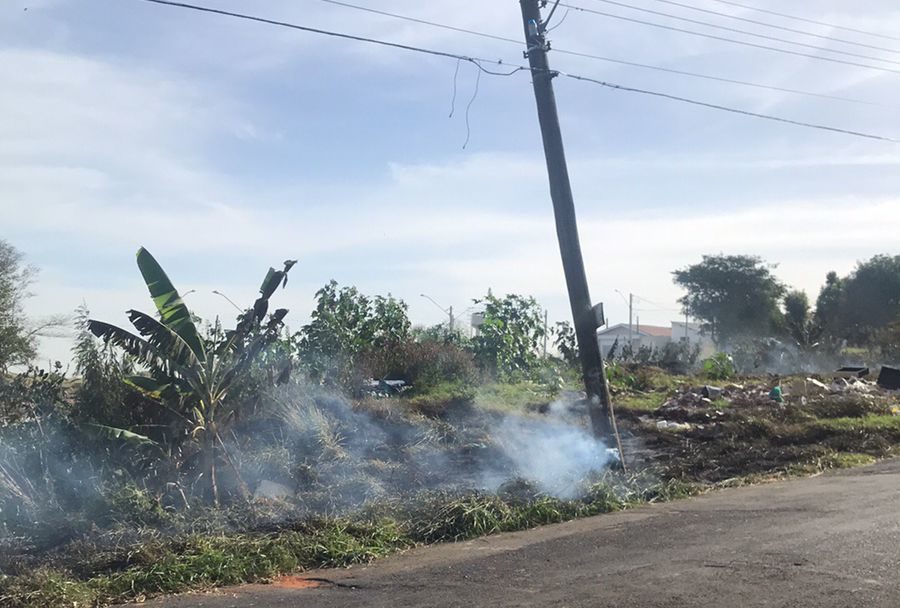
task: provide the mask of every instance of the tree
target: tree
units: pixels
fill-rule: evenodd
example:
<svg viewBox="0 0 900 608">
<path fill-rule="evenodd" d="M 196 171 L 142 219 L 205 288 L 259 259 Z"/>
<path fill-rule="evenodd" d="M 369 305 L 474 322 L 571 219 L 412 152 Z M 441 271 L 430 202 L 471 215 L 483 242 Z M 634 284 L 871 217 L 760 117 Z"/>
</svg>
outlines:
<svg viewBox="0 0 900 608">
<path fill-rule="evenodd" d="M 865 262 L 861 262 L 850 276 L 843 281 L 843 295 L 840 308 L 840 325 L 846 338 L 859 342 L 868 342 L 876 332 L 894 322 L 900 314 L 900 256 L 877 255 Z"/>
<path fill-rule="evenodd" d="M 780 314 L 779 303 L 785 292 L 785 286 L 770 272 L 770 268 L 760 257 L 735 255 L 718 255 L 714 256 L 703 256 L 702 262 L 674 272 L 674 282 L 686 290 L 687 294 L 680 299 L 684 312 L 702 321 L 704 330 L 710 333 L 714 341 L 721 346 L 727 345 L 728 341 L 737 336 L 767 334 L 773 330 Z"/>
<path fill-rule="evenodd" d="M 294 337 L 298 357 L 313 380 L 331 386 L 355 389 L 359 380 L 357 376 L 359 363 L 364 355 L 378 352 L 382 355 L 396 350 L 399 345 L 409 340 L 411 324 L 408 318 L 406 303 L 389 295 L 371 298 L 362 294 L 354 287 L 340 287 L 336 281 L 332 280 L 316 293 L 317 304 L 312 314 L 312 321 L 301 329 Z"/>
<path fill-rule="evenodd" d="M 826 283 L 821 289 L 816 301 L 815 324 L 827 335 L 834 337 L 841 335 L 842 314 L 844 295 L 844 281 L 832 270 L 826 277 Z"/>
<path fill-rule="evenodd" d="M 10 366 L 24 364 L 35 356 L 35 332 L 29 330 L 27 318 L 24 312 L 24 300 L 29 296 L 28 289 L 34 278 L 35 269 L 25 264 L 23 254 L 7 242 L 0 239 L 0 372 L 6 372 Z"/>
<path fill-rule="evenodd" d="M 561 356 L 568 364 L 575 366 L 578 364 L 579 354 L 576 337 L 574 329 L 570 323 L 566 321 L 557 322 L 553 331 L 554 341 L 554 345 Z"/>
<path fill-rule="evenodd" d="M 543 314 L 542 310 L 534 298 L 515 295 L 508 295 L 501 299 L 489 294 L 482 300 L 475 301 L 484 304 L 484 319 L 478 334 L 473 340 L 473 348 L 477 364 L 485 371 L 503 378 L 511 378 L 520 377 L 529 373 L 536 367 L 539 359 L 539 346 L 544 335 Z"/>
<path fill-rule="evenodd" d="M 297 262 L 285 261 L 283 270 L 269 269 L 260 289 L 260 296 L 253 305 L 241 314 L 234 330 L 222 331 L 218 322 L 210 339 L 204 339 L 198 331 L 192 314 L 162 268 L 146 249 L 142 248 L 137 252 L 137 263 L 157 310 L 158 318 L 136 310 L 127 313 L 138 335 L 102 321 L 88 320 L 87 327 L 94 335 L 122 349 L 146 369 L 146 374 L 128 376 L 125 382 L 173 413 L 184 425 L 184 436 L 197 443 L 202 474 L 214 505 L 219 501 L 217 474 L 220 452 L 237 475 L 220 432 L 236 415 L 235 401 L 229 400 L 230 393 L 263 350 L 277 339 L 288 311 L 280 309 L 268 314 L 270 298 L 280 286 L 286 285 L 288 272 Z M 129 431 L 106 427 L 107 432 L 121 436 Z M 277 382 L 286 381 L 289 368 L 278 373 Z"/>
<path fill-rule="evenodd" d="M 798 346 L 803 349 L 811 347 L 818 340 L 819 332 L 814 317 L 811 313 L 808 295 L 804 291 L 795 290 L 787 293 L 784 299 L 784 306 L 785 312 L 784 317 L 785 329 Z"/>
</svg>

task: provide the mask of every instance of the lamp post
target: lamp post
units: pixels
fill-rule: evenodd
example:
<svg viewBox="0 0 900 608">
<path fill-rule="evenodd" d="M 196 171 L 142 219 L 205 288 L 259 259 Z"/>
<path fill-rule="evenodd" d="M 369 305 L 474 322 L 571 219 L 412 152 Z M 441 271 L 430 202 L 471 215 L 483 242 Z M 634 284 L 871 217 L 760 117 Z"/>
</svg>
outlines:
<svg viewBox="0 0 900 608">
<path fill-rule="evenodd" d="M 443 312 L 448 315 L 449 323 L 449 327 L 448 334 L 452 333 L 454 329 L 454 317 L 453 308 L 451 305 L 448 310 L 441 306 L 439 303 L 429 296 L 423 293 L 419 295 L 428 300 L 432 303 L 439 309 Z"/>
<path fill-rule="evenodd" d="M 633 305 L 634 295 L 630 292 L 627 301 L 625 296 L 622 292 L 617 289 L 613 290 L 624 299 L 622 300 L 628 305 L 629 315 L 628 330 L 629 328 L 629 346 L 633 346 L 633 338 L 634 340 L 633 331 Z"/>
</svg>

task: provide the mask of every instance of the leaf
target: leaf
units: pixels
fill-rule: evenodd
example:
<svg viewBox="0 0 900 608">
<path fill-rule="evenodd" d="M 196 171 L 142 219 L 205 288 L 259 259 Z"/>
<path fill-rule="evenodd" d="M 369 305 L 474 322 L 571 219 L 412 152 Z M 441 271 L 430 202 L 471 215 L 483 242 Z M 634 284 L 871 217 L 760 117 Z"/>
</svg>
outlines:
<svg viewBox="0 0 900 608">
<path fill-rule="evenodd" d="M 189 310 L 162 268 L 149 252 L 142 247 L 137 254 L 137 263 L 159 313 L 163 324 L 180 336 L 199 360 L 203 360 L 205 356 L 203 342 L 194 324 Z"/>
<path fill-rule="evenodd" d="M 129 310 L 127 313 L 130 320 L 135 327 L 148 341 L 162 352 L 167 354 L 181 365 L 187 367 L 194 367 L 199 366 L 200 362 L 188 344 L 174 331 L 151 316 L 137 310 Z"/>
<path fill-rule="evenodd" d="M 94 335 L 107 343 L 120 348 L 125 351 L 139 362 L 148 366 L 160 368 L 167 368 L 169 363 L 168 358 L 156 347 L 148 341 L 121 328 L 104 322 L 93 320 L 87 320 L 87 329 Z"/>
<path fill-rule="evenodd" d="M 126 330 L 110 324 L 94 320 L 89 320 L 86 325 L 89 331 L 109 344 L 121 348 L 143 365 L 155 370 L 160 370 L 167 375 L 172 375 L 175 371 L 188 381 L 197 381 L 197 375 L 194 370 L 185 367 L 169 353 L 162 351 L 157 345 Z"/>
<path fill-rule="evenodd" d="M 84 426 L 89 427 L 86 431 L 99 437 L 110 440 L 120 440 L 132 445 L 145 446 L 151 446 L 162 449 L 160 445 L 151 438 L 124 429 L 90 423 Z"/>
<path fill-rule="evenodd" d="M 172 384 L 158 382 L 157 380 L 146 376 L 129 376 L 124 379 L 124 382 L 148 396 L 155 399 L 160 399 L 167 394 L 174 388 Z"/>
</svg>

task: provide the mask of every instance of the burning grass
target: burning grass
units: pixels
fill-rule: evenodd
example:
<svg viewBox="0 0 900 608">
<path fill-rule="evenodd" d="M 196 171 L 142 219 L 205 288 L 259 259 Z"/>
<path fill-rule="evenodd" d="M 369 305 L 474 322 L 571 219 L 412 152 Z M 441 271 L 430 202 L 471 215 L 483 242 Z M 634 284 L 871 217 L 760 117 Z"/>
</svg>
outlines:
<svg viewBox="0 0 900 608">
<path fill-rule="evenodd" d="M 421 544 L 463 540 L 485 535 L 526 529 L 627 508 L 637 504 L 692 495 L 701 488 L 674 482 L 660 482 L 645 475 L 629 477 L 608 473 L 585 486 L 581 498 L 566 501 L 545 495 L 523 480 L 508 484 L 498 494 L 470 493 L 462 495 L 428 493 L 407 499 L 373 504 L 347 517 L 272 521 L 244 534 L 211 529 L 196 532 L 146 538 L 141 542 L 122 543 L 124 532 L 112 532 L 103 538 L 73 543 L 41 558 L 5 565 L 13 574 L 0 579 L 0 606 L 7 608 L 28 608 L 52 606 L 90 606 L 137 600 L 153 595 L 198 590 L 249 582 L 269 581 L 278 576 L 316 568 L 350 566 Z M 211 526 L 201 518 L 179 522 L 181 528 Z M 245 517 L 247 512 L 231 513 L 230 518 Z M 215 516 L 220 524 L 230 517 Z M 290 517 L 290 508 L 279 515 Z"/>
<path fill-rule="evenodd" d="M 615 387 L 631 468 L 640 473 L 627 475 L 591 461 L 561 488 L 551 484 L 562 476 L 555 468 L 540 476 L 528 454 L 548 455 L 583 441 L 592 454 L 602 447 L 584 438 L 585 416 L 577 404 L 548 404 L 531 386 L 487 387 L 479 391 L 486 403 L 446 387 L 431 396 L 349 403 L 331 398 L 301 402 L 247 428 L 237 427 L 238 435 L 256 440 L 234 443 L 237 465 L 249 480 L 268 480 L 288 490 L 285 499 L 261 498 L 216 509 L 193 504 L 190 509 L 134 485 L 122 484 L 79 511 L 0 530 L 0 606 L 14 608 L 105 605 L 155 595 L 272 579 L 314 568 L 349 566 L 421 544 L 458 541 L 601 514 L 651 502 L 674 500 L 716 488 L 866 464 L 893 454 L 900 444 L 900 417 L 893 416 L 897 396 L 851 392 L 821 395 L 804 401 L 789 398 L 784 407 L 770 401 L 764 385 L 749 383 L 714 399 L 702 398 L 681 379 L 661 379 L 651 374 L 639 381 L 640 388 Z M 659 421 L 675 421 L 685 426 L 662 430 Z M 539 465 L 554 466 L 547 457 Z"/>
</svg>

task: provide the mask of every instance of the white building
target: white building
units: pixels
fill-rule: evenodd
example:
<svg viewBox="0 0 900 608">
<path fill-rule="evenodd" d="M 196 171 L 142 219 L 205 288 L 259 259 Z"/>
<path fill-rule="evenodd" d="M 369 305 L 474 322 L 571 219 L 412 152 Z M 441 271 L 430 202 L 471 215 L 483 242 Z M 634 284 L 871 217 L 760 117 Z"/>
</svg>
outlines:
<svg viewBox="0 0 900 608">
<path fill-rule="evenodd" d="M 700 332 L 700 324 L 673 321 L 669 327 L 636 324 L 629 330 L 628 324 L 617 324 L 598 331 L 597 336 L 601 352 L 605 357 L 617 340 L 620 349 L 630 342 L 634 351 L 638 350 L 642 347 L 661 350 L 669 343 L 686 341 L 692 344 L 699 344 L 701 348 L 701 355 L 707 355 L 716 351 L 711 340 Z"/>
</svg>

